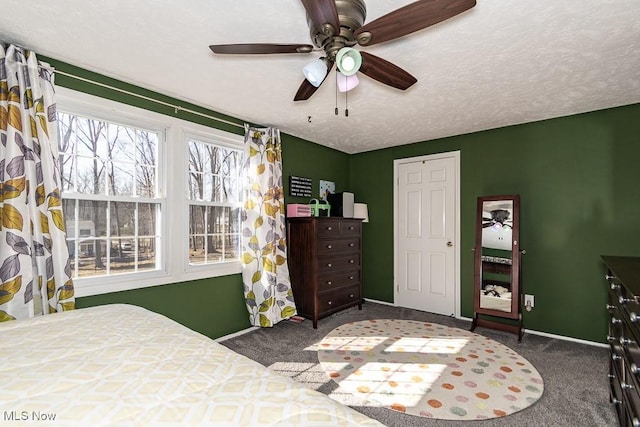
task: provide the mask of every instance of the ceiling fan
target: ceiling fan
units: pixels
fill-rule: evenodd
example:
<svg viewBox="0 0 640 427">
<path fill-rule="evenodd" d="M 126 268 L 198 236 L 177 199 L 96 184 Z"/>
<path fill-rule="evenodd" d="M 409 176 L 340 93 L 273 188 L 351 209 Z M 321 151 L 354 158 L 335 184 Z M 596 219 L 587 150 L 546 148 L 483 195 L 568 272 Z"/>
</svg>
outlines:
<svg viewBox="0 0 640 427">
<path fill-rule="evenodd" d="M 381 58 L 370 53 L 353 49 L 355 45 L 370 46 L 398 38 L 438 23 L 455 16 L 475 6 L 477 0 L 420 0 L 398 9 L 366 24 L 366 5 L 364 0 L 301 0 L 306 10 L 312 44 L 274 44 L 266 43 L 210 45 L 210 49 L 217 54 L 260 54 L 311 53 L 315 47 L 324 51 L 324 56 L 315 61 L 315 67 L 304 67 L 305 78 L 295 94 L 294 101 L 307 100 L 315 93 L 335 64 L 340 72 L 346 76 L 351 76 L 358 71 L 377 81 L 398 89 L 405 90 L 417 82 L 416 78 L 401 68 Z"/>
</svg>

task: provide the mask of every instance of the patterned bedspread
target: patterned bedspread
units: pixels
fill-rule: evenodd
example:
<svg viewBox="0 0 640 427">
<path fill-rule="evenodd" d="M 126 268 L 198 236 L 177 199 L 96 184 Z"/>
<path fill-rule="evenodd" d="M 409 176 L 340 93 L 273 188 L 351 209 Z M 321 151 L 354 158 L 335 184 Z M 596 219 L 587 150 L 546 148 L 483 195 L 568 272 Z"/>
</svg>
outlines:
<svg viewBox="0 0 640 427">
<path fill-rule="evenodd" d="M 340 426 L 381 426 L 378 422 L 313 390 L 307 389 L 290 379 L 271 372 L 261 365 L 163 316 L 135 306 L 117 304 L 76 310 L 27 320 L 0 323 L 0 424 L 76 426 Z"/>
</svg>

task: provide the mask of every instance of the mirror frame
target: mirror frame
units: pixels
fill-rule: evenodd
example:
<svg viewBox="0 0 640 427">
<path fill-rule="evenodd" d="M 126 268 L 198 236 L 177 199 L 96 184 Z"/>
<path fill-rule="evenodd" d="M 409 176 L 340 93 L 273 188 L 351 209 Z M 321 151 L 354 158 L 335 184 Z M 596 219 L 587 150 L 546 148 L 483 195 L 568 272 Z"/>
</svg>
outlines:
<svg viewBox="0 0 640 427">
<path fill-rule="evenodd" d="M 520 265 L 521 255 L 519 235 L 520 209 L 520 202 L 519 195 L 500 195 L 496 196 L 483 196 L 477 198 L 476 221 L 476 237 L 474 251 L 474 316 L 471 331 L 477 326 L 484 326 L 516 333 L 521 340 L 523 328 L 521 306 L 522 294 Z M 511 308 L 509 312 L 481 307 L 482 277 L 483 266 L 482 261 L 483 208 L 485 202 L 493 202 L 503 200 L 513 202 L 512 221 L 512 232 L 511 247 L 512 253 L 511 276 Z M 480 319 L 480 314 L 499 318 L 514 319 L 519 321 L 517 325 Z"/>
</svg>

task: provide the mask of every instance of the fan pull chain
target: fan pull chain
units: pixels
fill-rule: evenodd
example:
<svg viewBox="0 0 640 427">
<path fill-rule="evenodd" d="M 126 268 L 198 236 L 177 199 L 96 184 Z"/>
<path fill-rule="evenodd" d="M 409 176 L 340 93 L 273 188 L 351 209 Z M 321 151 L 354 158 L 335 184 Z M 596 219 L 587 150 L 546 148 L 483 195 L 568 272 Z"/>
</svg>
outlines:
<svg viewBox="0 0 640 427">
<path fill-rule="evenodd" d="M 335 92 L 336 90 L 335 105 L 335 114 L 336 116 L 339 115 L 338 102 L 338 71 L 336 68 L 336 74 L 335 72 L 336 77 L 335 82 L 336 80 L 336 85 Z"/>
<path fill-rule="evenodd" d="M 345 117 L 347 117 L 349 116 L 348 103 L 348 91 L 345 91 Z"/>
</svg>

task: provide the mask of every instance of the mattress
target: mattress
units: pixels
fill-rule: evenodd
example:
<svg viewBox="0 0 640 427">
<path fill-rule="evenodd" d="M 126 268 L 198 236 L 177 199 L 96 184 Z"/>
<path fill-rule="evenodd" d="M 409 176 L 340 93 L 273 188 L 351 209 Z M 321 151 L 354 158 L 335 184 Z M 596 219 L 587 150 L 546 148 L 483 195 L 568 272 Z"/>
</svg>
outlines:
<svg viewBox="0 0 640 427">
<path fill-rule="evenodd" d="M 26 320 L 0 322 L 0 416 L 3 422 L 20 422 L 24 425 L 93 426 L 381 426 L 378 422 L 313 390 L 305 388 L 291 379 L 272 372 L 267 368 L 163 316 L 135 306 L 116 304 L 70 311 Z"/>
</svg>

